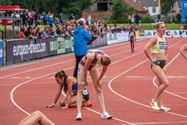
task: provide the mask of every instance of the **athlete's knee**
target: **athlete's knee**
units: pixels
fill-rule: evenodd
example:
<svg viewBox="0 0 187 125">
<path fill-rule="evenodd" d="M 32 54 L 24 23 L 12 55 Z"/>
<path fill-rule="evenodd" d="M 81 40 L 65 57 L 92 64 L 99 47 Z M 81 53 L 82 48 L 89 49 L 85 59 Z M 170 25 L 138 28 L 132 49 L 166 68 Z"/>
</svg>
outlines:
<svg viewBox="0 0 187 125">
<path fill-rule="evenodd" d="M 35 111 L 31 114 L 39 115 L 43 114 L 39 111 Z"/>
<path fill-rule="evenodd" d="M 163 85 L 164 83 L 167 88 L 169 86 L 169 82 L 166 78 L 166 80 L 163 80 Z"/>
<path fill-rule="evenodd" d="M 43 118 L 43 113 L 39 111 L 36 111 L 31 114 L 34 115 L 36 117 L 37 117 L 38 120 L 42 118 Z"/>
<path fill-rule="evenodd" d="M 166 89 L 169 85 L 169 82 L 168 84 L 165 84 Z"/>
<path fill-rule="evenodd" d="M 97 92 L 97 93 L 101 93 L 102 91 L 102 85 L 97 85 L 99 86 L 95 86 L 97 87 L 95 88 Z"/>
<path fill-rule="evenodd" d="M 169 85 L 170 84 L 164 83 L 163 84 L 163 89 L 166 89 Z"/>
</svg>

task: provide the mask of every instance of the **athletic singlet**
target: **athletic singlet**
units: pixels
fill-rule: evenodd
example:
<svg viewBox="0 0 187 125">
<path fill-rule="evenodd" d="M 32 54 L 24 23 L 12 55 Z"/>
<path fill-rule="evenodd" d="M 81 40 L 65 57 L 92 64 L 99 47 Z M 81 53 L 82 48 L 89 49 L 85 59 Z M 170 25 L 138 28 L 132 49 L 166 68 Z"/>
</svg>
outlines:
<svg viewBox="0 0 187 125">
<path fill-rule="evenodd" d="M 99 51 L 93 50 L 95 51 L 91 51 L 89 52 L 94 52 L 95 54 L 94 58 L 89 67 L 88 70 L 90 70 L 96 65 L 97 61 L 97 55 L 99 54 L 103 55 L 105 54 L 101 51 Z M 82 59 L 80 62 L 80 65 L 81 63 L 84 67 L 85 63 L 85 61 L 84 63 Z M 86 59 L 86 56 L 85 57 Z"/>
<path fill-rule="evenodd" d="M 157 53 L 165 53 L 165 51 L 167 47 L 167 44 L 166 39 L 163 35 L 163 38 L 162 38 L 157 35 L 156 34 L 157 39 L 157 43 L 155 45 L 150 48 L 151 53 L 155 54 L 154 53 L 156 54 Z"/>
</svg>

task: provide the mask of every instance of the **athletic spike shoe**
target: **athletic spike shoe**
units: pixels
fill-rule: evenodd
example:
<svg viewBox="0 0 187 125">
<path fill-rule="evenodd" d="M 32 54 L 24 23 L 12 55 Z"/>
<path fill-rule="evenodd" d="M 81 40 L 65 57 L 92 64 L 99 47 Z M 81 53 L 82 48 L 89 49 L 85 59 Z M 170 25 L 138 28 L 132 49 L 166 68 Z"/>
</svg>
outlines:
<svg viewBox="0 0 187 125">
<path fill-rule="evenodd" d="M 101 116 L 102 119 L 112 119 L 112 115 L 111 115 L 106 112 L 104 113 L 102 113 Z"/>
<path fill-rule="evenodd" d="M 88 107 L 92 107 L 92 103 L 88 101 L 85 101 L 83 104 L 83 106 Z"/>
<path fill-rule="evenodd" d="M 161 104 L 160 108 L 162 111 L 167 112 L 171 110 L 171 108 L 166 107 L 162 105 Z"/>
<path fill-rule="evenodd" d="M 150 102 L 150 104 L 152 109 L 157 110 L 155 111 L 160 111 L 160 107 L 159 107 L 157 102 L 153 100 Z"/>
<path fill-rule="evenodd" d="M 78 113 L 76 117 L 77 122 L 78 121 L 82 120 L 82 117 L 81 113 Z"/>
</svg>

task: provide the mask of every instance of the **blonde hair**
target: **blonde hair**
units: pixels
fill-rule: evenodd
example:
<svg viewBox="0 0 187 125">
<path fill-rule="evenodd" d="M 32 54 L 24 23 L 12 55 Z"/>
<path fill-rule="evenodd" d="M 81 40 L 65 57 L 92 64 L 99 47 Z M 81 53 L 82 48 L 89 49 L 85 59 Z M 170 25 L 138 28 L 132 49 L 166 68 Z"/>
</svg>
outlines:
<svg viewBox="0 0 187 125">
<path fill-rule="evenodd" d="M 109 65 L 111 62 L 111 60 L 109 56 L 103 55 L 101 58 L 101 64 L 104 65 Z"/>
<path fill-rule="evenodd" d="M 163 22 L 156 22 L 158 23 L 154 23 L 153 26 L 156 30 L 159 29 L 160 25 L 165 23 Z"/>
</svg>

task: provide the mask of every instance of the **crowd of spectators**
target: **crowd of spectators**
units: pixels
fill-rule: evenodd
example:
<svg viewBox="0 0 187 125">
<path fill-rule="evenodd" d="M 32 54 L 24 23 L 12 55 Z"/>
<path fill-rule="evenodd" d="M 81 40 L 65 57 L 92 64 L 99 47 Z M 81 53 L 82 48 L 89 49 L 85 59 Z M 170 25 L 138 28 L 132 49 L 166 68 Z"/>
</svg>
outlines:
<svg viewBox="0 0 187 125">
<path fill-rule="evenodd" d="M 72 32 L 74 28 L 75 29 L 77 25 L 77 19 L 76 18 L 72 13 L 69 18 L 65 20 L 63 19 L 63 15 L 61 12 L 58 17 L 54 17 L 52 13 L 49 12 L 48 14 L 44 13 L 42 15 L 34 13 L 29 15 L 33 15 L 34 18 L 30 17 L 31 18 L 24 18 L 28 16 L 22 16 L 25 15 L 26 14 L 22 14 L 21 19 L 22 17 L 22 28 L 20 28 L 20 30 L 18 34 L 18 38 L 41 39 L 39 38 L 48 37 L 53 37 L 57 36 L 68 37 L 72 36 Z M 86 29 L 87 30 L 92 34 L 104 36 L 104 25 L 99 21 L 95 23 L 93 23 L 87 22 Z M 38 24 L 43 24 L 41 25 Z M 15 14 L 16 16 L 16 13 Z M 89 17 L 90 19 L 90 16 Z M 39 17 L 41 18 L 38 18 Z M 28 20 L 25 20 L 26 19 Z"/>
<path fill-rule="evenodd" d="M 55 17 L 53 13 L 49 12 L 47 13 L 43 12 L 42 14 L 31 11 L 32 12 L 24 11 L 20 12 L 6 13 L 6 16 L 11 16 L 9 17 L 16 18 L 20 19 L 22 20 L 17 20 L 17 22 L 14 22 L 20 25 L 19 31 L 16 38 L 38 39 L 40 39 L 46 37 L 52 37 L 61 36 L 66 38 L 67 37 L 71 37 L 72 35 L 73 29 L 75 29 L 77 25 L 77 22 L 78 18 L 73 14 L 70 15 L 68 19 L 64 19 L 64 17 L 63 13 L 61 13 L 57 16 Z M 132 25 L 134 24 L 130 23 L 129 26 L 124 26 L 116 25 L 116 24 L 108 26 L 103 22 L 99 20 L 98 21 L 94 21 L 94 19 L 89 15 L 86 20 L 87 22 L 87 26 L 86 24 L 85 29 L 91 34 L 98 37 L 98 36 L 102 37 L 106 35 L 107 31 L 109 33 L 114 33 L 124 31 L 128 31 L 131 24 Z M 140 28 L 135 28 L 138 29 Z"/>
</svg>

